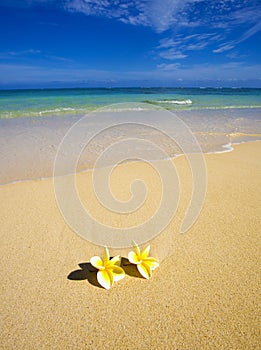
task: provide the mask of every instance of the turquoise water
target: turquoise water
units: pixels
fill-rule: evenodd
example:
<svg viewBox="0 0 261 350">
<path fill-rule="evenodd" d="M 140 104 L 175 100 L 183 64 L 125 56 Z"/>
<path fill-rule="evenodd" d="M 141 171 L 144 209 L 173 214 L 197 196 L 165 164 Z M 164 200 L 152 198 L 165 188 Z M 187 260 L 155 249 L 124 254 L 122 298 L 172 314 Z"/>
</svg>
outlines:
<svg viewBox="0 0 261 350">
<path fill-rule="evenodd" d="M 61 142 L 69 129 L 87 114 L 83 127 L 87 137 L 94 135 L 96 129 L 108 131 L 103 135 L 97 135 L 84 151 L 79 159 L 77 171 L 88 169 L 93 167 L 97 158 L 103 149 L 113 142 L 117 143 L 137 136 L 152 143 L 160 146 L 169 157 L 174 157 L 183 152 L 176 143 L 166 139 L 158 132 L 149 129 L 143 130 L 139 124 L 131 127 L 106 130 L 108 120 L 117 113 L 117 123 L 132 123 L 132 113 L 140 114 L 142 123 L 147 123 L 147 117 L 151 118 L 152 110 L 159 110 L 156 120 L 160 129 L 163 125 L 173 139 L 182 137 L 175 121 L 176 116 L 185 123 L 198 142 L 203 153 L 222 152 L 232 149 L 232 145 L 236 143 L 261 140 L 261 89 L 163 88 L 118 88 L 116 89 L 55 89 L 33 90 L 18 90 L 0 91 L 0 184 L 23 180 L 43 178 L 52 176 L 53 172 L 54 161 Z M 127 154 L 129 149 L 147 154 L 153 160 L 158 159 L 148 144 L 135 144 L 131 146 L 126 143 L 124 147 L 118 147 L 117 153 Z M 77 134 L 70 144 L 68 156 L 72 153 L 79 141 Z M 108 105 L 106 114 L 100 110 L 96 113 L 87 113 Z M 188 147 L 190 142 L 185 138 L 181 140 Z M 127 103 L 126 105 L 110 106 L 110 104 Z M 108 156 L 108 162 L 113 164 L 113 160 Z M 176 113 L 170 113 L 164 109 L 168 109 Z M 155 108 L 156 105 L 164 108 Z"/>
<path fill-rule="evenodd" d="M 174 110 L 184 110 L 215 109 L 220 108 L 224 109 L 235 108 L 256 108 L 261 107 L 261 89 L 255 89 L 243 88 L 239 89 L 221 88 L 217 89 L 211 88 L 115 88 L 111 89 L 93 88 L 76 88 L 72 89 L 4 90 L 0 91 L 0 118 L 35 117 L 40 116 L 82 114 L 113 103 L 132 102 L 145 102 L 158 105 L 167 109 Z"/>
</svg>

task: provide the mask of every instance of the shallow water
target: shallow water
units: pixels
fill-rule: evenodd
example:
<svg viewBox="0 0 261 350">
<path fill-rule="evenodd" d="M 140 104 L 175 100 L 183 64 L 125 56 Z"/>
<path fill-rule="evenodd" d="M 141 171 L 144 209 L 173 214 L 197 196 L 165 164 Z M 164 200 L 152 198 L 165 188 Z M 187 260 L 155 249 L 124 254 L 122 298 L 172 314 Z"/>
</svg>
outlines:
<svg viewBox="0 0 261 350">
<path fill-rule="evenodd" d="M 175 113 L 160 109 L 155 116 L 156 129 L 152 129 L 146 122 L 151 115 L 150 108 L 156 108 L 148 103 L 139 107 L 130 105 L 114 106 L 110 106 L 106 113 L 91 113 L 83 118 L 82 131 L 84 127 L 84 139 L 80 141 L 76 133 L 68 146 L 68 159 L 74 151 L 76 142 L 81 142 L 82 150 L 78 158 L 77 171 L 89 169 L 93 167 L 99 155 L 112 145 L 116 145 L 112 151 L 106 151 L 103 166 L 114 164 L 115 154 L 117 159 L 123 159 L 126 154 L 126 161 L 130 161 L 129 150 L 131 150 L 132 159 L 141 158 L 151 161 L 164 157 L 173 157 L 184 152 L 184 149 L 189 150 L 191 138 L 182 135 L 182 131 L 175 121 L 177 117 L 191 130 L 191 134 L 195 137 L 204 153 L 228 151 L 227 145 L 240 142 L 261 140 L 261 108 L 207 109 L 176 111 Z M 17 118 L 5 119 L 0 119 L 0 183 L 3 184 L 15 181 L 51 177 L 53 173 L 54 161 L 59 145 L 70 128 L 84 116 L 78 114 L 62 116 Z M 130 106 L 132 106 L 137 115 L 142 114 L 141 124 L 130 124 L 131 118 Z M 122 124 L 103 131 L 111 117 L 113 116 L 115 124 Z M 89 142 L 87 142 L 93 135 L 93 130 L 103 130 Z M 161 128 L 168 131 L 168 137 L 161 132 Z M 159 155 L 158 148 L 163 149 L 164 155 Z M 114 112 L 118 107 L 120 112 Z M 195 152 L 191 147 L 191 153 Z"/>
<path fill-rule="evenodd" d="M 237 108 L 256 108 L 261 107 L 261 89 L 256 89 L 242 88 L 240 89 L 218 88 L 120 88 L 104 89 L 100 88 L 88 89 L 74 88 L 76 89 L 53 89 L 19 90 L 12 90 L 0 91 L 0 118 L 8 118 L 34 116 L 45 116 L 60 115 L 81 114 L 87 113 L 100 107 L 116 103 L 137 102 L 144 102 L 176 111 L 180 110 L 220 108 L 224 109 Z"/>
</svg>

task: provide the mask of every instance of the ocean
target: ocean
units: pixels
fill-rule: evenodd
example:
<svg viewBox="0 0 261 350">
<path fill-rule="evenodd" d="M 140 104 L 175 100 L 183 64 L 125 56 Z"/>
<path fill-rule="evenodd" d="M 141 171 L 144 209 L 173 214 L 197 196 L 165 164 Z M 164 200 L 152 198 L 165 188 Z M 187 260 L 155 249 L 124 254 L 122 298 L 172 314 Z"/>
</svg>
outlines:
<svg viewBox="0 0 261 350">
<path fill-rule="evenodd" d="M 205 88 L 200 88 L 97 88 L 52 89 L 14 90 L 0 90 L 0 118 L 32 117 L 43 116 L 79 114 L 84 114 L 109 104 L 131 102 L 144 102 L 156 105 L 168 109 L 176 111 L 181 110 L 216 109 L 243 108 L 261 108 L 261 89 L 241 88 Z"/>
<path fill-rule="evenodd" d="M 83 145 L 78 161 L 77 172 L 93 168 L 98 156 L 114 143 L 118 145 L 117 150 L 119 159 L 123 160 L 126 154 L 126 162 L 130 158 L 135 159 L 135 152 L 142 158 L 157 160 L 159 152 L 151 149 L 152 143 L 163 150 L 168 157 L 174 157 L 189 149 L 192 138 L 185 136 L 184 125 L 197 141 L 203 153 L 222 152 L 231 151 L 235 143 L 261 140 L 261 89 L 240 88 L 205 88 L 95 88 L 15 90 L 0 90 L 0 184 L 49 177 L 53 175 L 54 162 L 60 144 L 69 130 L 82 119 L 84 119 L 82 127 L 85 134 L 75 134 L 69 146 L 68 154 L 73 153 L 74 146 L 81 141 Z M 114 162 L 115 152 L 106 157 L 106 165 Z M 108 122 L 125 125 L 108 128 Z M 128 140 L 137 138 L 142 139 L 143 143 L 135 141 L 132 145 Z M 163 128 L 168 133 L 169 139 L 159 132 Z M 131 148 L 132 155 L 127 157 Z M 154 129 L 150 128 L 152 122 Z M 175 143 L 176 139 L 180 141 Z"/>
</svg>

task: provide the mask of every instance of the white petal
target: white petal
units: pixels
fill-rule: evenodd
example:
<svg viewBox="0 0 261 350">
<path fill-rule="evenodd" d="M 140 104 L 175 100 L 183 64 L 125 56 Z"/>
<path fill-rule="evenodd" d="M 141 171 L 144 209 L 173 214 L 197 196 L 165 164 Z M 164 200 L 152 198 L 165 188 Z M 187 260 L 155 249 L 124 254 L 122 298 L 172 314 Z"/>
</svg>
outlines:
<svg viewBox="0 0 261 350">
<path fill-rule="evenodd" d="M 98 256 L 95 256 L 91 258 L 90 261 L 91 265 L 100 270 L 104 269 L 103 263 L 102 259 Z"/>
<path fill-rule="evenodd" d="M 137 267 L 140 273 L 144 278 L 149 279 L 151 275 L 151 271 L 150 270 L 146 265 L 142 263 L 142 264 L 137 265 Z"/>
<path fill-rule="evenodd" d="M 107 270 L 101 270 L 103 271 L 98 271 L 97 275 L 97 279 L 100 285 L 106 289 L 108 290 L 112 287 L 113 283 L 113 275 L 111 271 Z"/>
<path fill-rule="evenodd" d="M 132 251 L 128 253 L 128 258 L 129 262 L 133 264 L 138 264 L 142 262 L 138 259 L 138 257 L 135 252 Z"/>
<path fill-rule="evenodd" d="M 143 261 L 151 270 L 155 270 L 158 266 L 159 268 L 159 263 L 155 258 L 149 257 L 143 260 Z"/>
</svg>

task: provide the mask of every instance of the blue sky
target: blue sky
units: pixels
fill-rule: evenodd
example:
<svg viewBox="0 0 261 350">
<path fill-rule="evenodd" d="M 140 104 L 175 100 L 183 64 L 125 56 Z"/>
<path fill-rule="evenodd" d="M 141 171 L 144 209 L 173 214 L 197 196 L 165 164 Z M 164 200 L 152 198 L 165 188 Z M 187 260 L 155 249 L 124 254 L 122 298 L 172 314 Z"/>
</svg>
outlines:
<svg viewBox="0 0 261 350">
<path fill-rule="evenodd" d="M 95 86 L 245 86 L 261 87 L 261 42 L 261 4 L 258 0 L 108 0 L 1 0 L 0 5 L 0 29 L 1 33 L 0 58 L 0 88 Z"/>
</svg>

